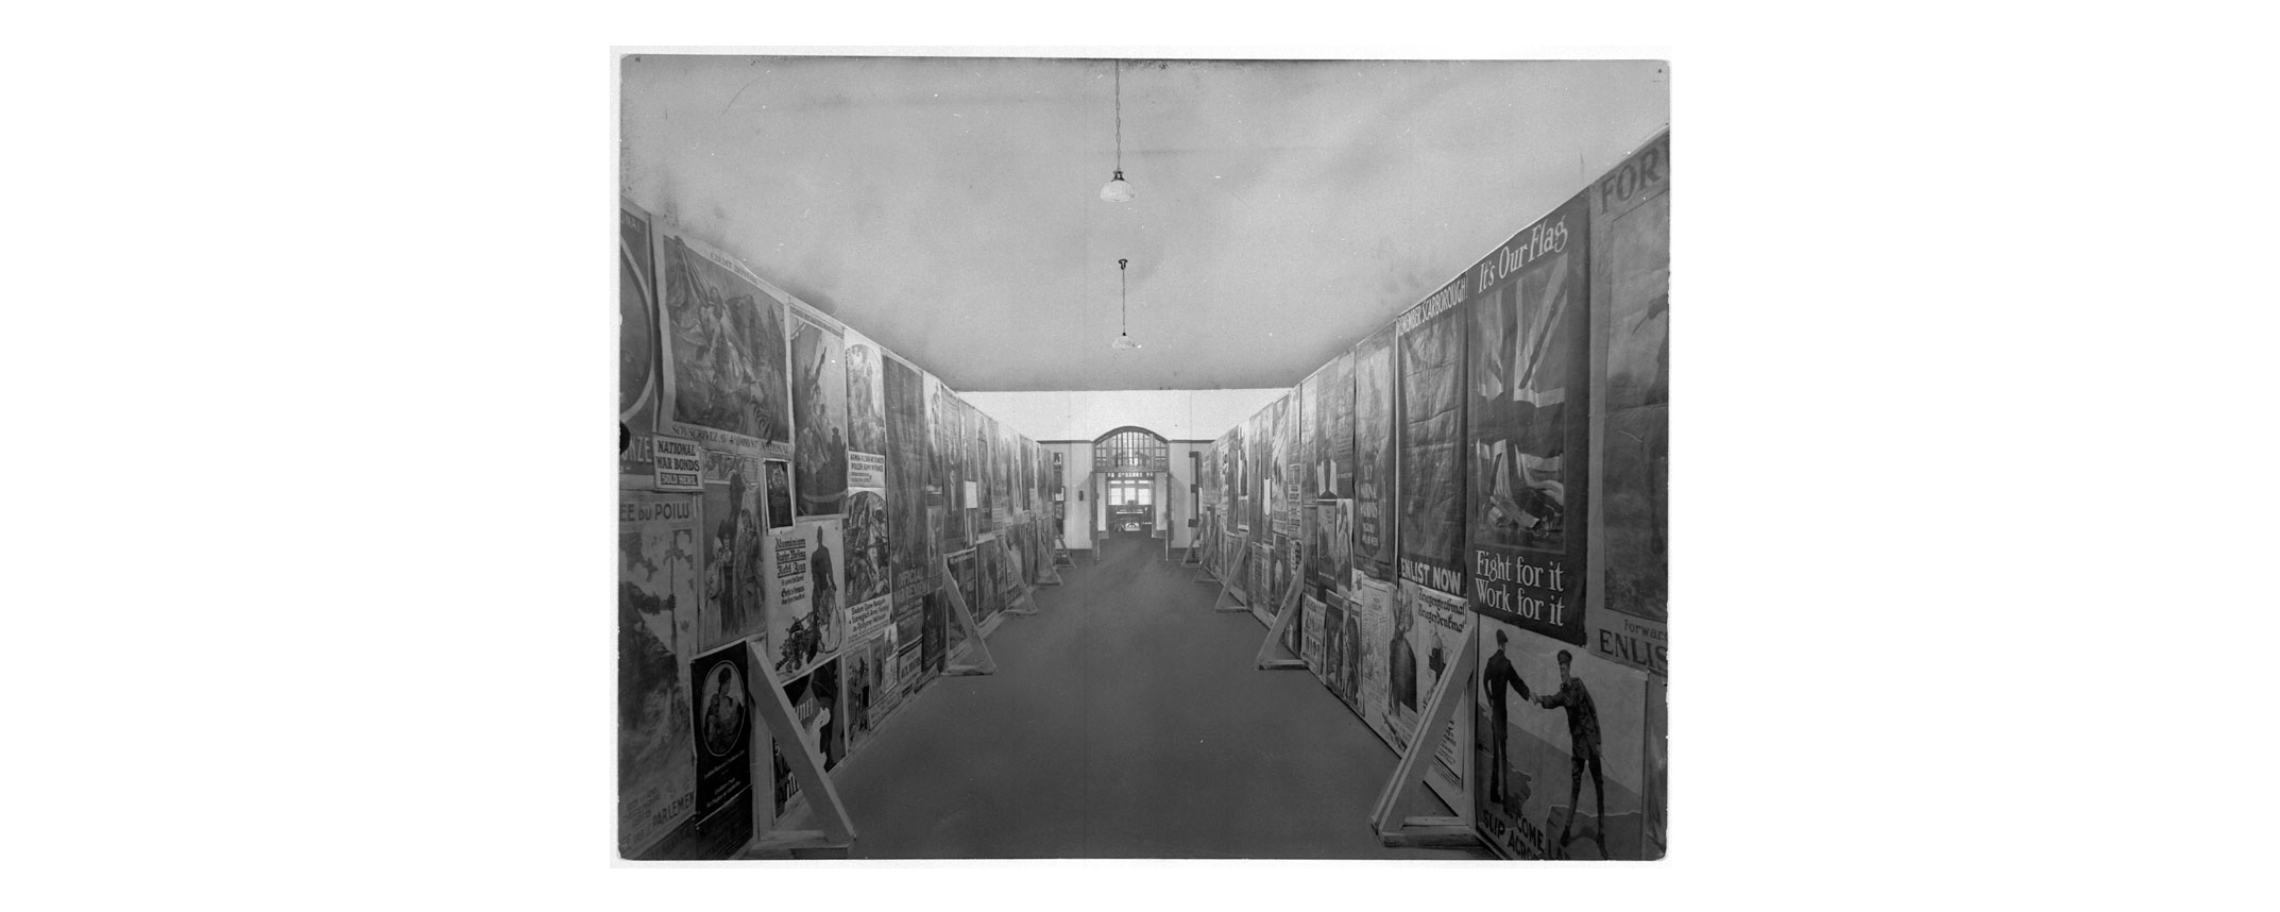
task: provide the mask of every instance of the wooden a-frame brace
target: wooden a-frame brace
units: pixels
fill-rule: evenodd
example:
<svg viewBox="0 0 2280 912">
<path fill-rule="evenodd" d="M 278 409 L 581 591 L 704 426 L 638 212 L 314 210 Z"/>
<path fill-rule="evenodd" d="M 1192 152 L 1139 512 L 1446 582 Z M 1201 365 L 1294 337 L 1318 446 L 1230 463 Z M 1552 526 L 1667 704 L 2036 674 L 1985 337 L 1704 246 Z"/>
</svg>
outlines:
<svg viewBox="0 0 2280 912">
<path fill-rule="evenodd" d="M 1468 620 L 1456 657 L 1432 693 L 1419 724 L 1393 775 L 1377 799 L 1370 823 L 1385 847 L 1445 847 L 1478 845 L 1480 840 L 1469 819 L 1461 816 L 1397 818 L 1402 800 L 1423 782 L 1464 694 L 1458 689 L 1470 687 L 1478 662 L 1479 646 L 1473 620 Z"/>
<path fill-rule="evenodd" d="M 1034 615 L 1039 613 L 1033 598 L 1034 587 L 1027 582 L 1026 571 L 1019 554 L 1011 549 L 1002 537 L 995 541 L 1008 566 L 1012 567 L 1015 579 L 1019 582 L 1020 590 L 1013 602 L 1004 609 L 1008 614 Z"/>
<path fill-rule="evenodd" d="M 1237 559 L 1235 565 L 1221 582 L 1220 591 L 1215 599 L 1214 607 L 1215 611 L 1232 612 L 1249 612 L 1247 605 L 1248 594 L 1232 599 L 1232 580 L 1239 579 L 1251 559 L 1247 541 L 1240 541 L 1236 546 Z"/>
<path fill-rule="evenodd" d="M 735 857 L 749 858 L 788 854 L 796 858 L 847 858 L 847 848 L 856 837 L 855 828 L 825 769 L 818 745 L 809 742 L 771 664 L 763 656 L 756 653 L 749 658 L 762 692 L 753 698 L 760 720 L 771 736 L 776 751 L 785 757 L 792 775 L 808 798 L 810 816 L 821 829 L 771 830 L 748 842 Z M 764 800 L 762 789 L 754 788 L 754 801 Z"/>
<path fill-rule="evenodd" d="M 954 578 L 949 571 L 946 555 L 939 559 L 937 569 L 940 582 L 951 603 L 951 620 L 965 630 L 967 645 L 978 658 L 972 662 L 947 665 L 942 673 L 946 676 L 988 675 L 996 673 L 996 664 L 989 650 L 980 625 L 974 618 Z"/>
<path fill-rule="evenodd" d="M 1301 543 L 1298 553 L 1293 584 L 1280 605 L 1256 656 L 1256 667 L 1260 670 L 1304 670 L 1307 666 L 1301 657 L 1279 658 L 1276 653 L 1285 631 L 1293 621 L 1296 614 L 1302 610 L 1302 599 L 1305 587 L 1304 576 L 1308 556 L 1307 545 Z"/>
<path fill-rule="evenodd" d="M 1206 584 L 1219 581 L 1210 566 L 1209 555 L 1216 553 L 1221 547 L 1221 537 L 1224 533 L 1211 524 L 1206 524 L 1201 540 L 1205 557 L 1196 561 L 1198 570 L 1191 580 Z M 1197 549 L 1191 547 L 1191 553 Z"/>
</svg>

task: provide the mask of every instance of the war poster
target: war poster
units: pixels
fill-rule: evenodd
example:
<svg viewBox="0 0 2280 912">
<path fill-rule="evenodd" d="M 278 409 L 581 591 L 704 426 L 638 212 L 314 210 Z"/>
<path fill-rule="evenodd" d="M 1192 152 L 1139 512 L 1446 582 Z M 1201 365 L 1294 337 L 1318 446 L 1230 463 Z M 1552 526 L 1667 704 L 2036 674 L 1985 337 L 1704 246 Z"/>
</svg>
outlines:
<svg viewBox="0 0 2280 912">
<path fill-rule="evenodd" d="M 797 418 L 797 444 L 794 451 L 797 514 L 801 519 L 842 514 L 848 485 L 848 391 L 844 330 L 835 322 L 802 306 L 794 309 L 791 340 L 792 400 Z"/>
<path fill-rule="evenodd" d="M 1394 419 L 1396 384 L 1394 370 L 1393 332 L 1390 326 L 1365 339 L 1353 350 L 1355 469 L 1354 473 L 1355 527 L 1354 561 L 1356 568 L 1371 578 L 1391 583 L 1396 577 L 1397 565 L 1394 489 L 1396 461 Z"/>
<path fill-rule="evenodd" d="M 620 494 L 619 571 L 620 633 L 618 645 L 619 729 L 618 776 L 620 853 L 636 858 L 691 815 L 695 805 L 695 764 L 690 692 L 681 668 L 695 650 L 694 623 L 701 579 L 695 496 L 628 491 Z"/>
<path fill-rule="evenodd" d="M 1477 613 L 1481 663 L 1478 677 L 1473 802 L 1476 827 L 1498 853 L 1521 859 L 1652 859 L 1662 857 L 1661 807 L 1649 812 L 1646 794 L 1658 786 L 1649 779 L 1660 774 L 1660 756 L 1650 757 L 1647 750 L 1651 693 L 1648 673 L 1594 657 L 1582 649 L 1528 630 L 1515 614 L 1488 607 Z"/>
<path fill-rule="evenodd" d="M 842 594 L 840 520 L 801 521 L 790 528 L 770 533 L 766 579 L 771 594 L 768 639 L 772 666 L 780 681 L 797 677 L 834 655 L 845 640 L 848 621 Z"/>
<path fill-rule="evenodd" d="M 787 392 L 785 302 L 729 257 L 686 237 L 662 232 L 659 262 L 663 304 L 659 318 L 663 400 L 656 433 L 697 441 L 705 449 L 747 455 L 786 456 L 791 452 L 792 423 Z"/>
<path fill-rule="evenodd" d="M 749 648 L 741 641 L 696 657 L 689 665 L 690 689 L 696 700 L 692 707 L 695 765 L 694 812 L 698 837 L 708 844 L 734 847 L 749 838 L 753 830 L 752 801 L 752 759 L 754 714 L 749 686 Z"/>
<path fill-rule="evenodd" d="M 1465 398 L 1463 389 L 1467 277 L 1460 277 L 1402 315 L 1395 324 L 1399 392 L 1394 430 L 1398 451 L 1399 579 L 1461 598 L 1465 593 Z"/>
<path fill-rule="evenodd" d="M 768 598 L 765 582 L 764 530 L 758 481 L 762 459 L 710 449 L 704 453 L 700 540 L 704 561 L 702 593 L 696 609 L 696 649 L 701 652 L 763 632 Z"/>
</svg>

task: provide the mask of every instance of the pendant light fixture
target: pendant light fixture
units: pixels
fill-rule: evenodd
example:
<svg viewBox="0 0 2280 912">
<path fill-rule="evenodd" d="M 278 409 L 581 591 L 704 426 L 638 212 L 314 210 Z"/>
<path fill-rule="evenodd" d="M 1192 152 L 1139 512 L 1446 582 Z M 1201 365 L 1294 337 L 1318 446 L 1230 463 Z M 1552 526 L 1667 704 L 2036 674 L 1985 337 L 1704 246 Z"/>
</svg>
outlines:
<svg viewBox="0 0 2280 912">
<path fill-rule="evenodd" d="M 1132 185 L 1125 180 L 1121 170 L 1121 68 L 1120 61 L 1111 61 L 1115 68 L 1116 152 L 1116 167 L 1111 180 L 1100 190 L 1100 199 L 1117 204 L 1131 201 L 1135 195 Z"/>
<path fill-rule="evenodd" d="M 1142 346 L 1128 335 L 1128 305 L 1125 276 L 1128 260 L 1120 257 L 1119 262 L 1120 275 L 1120 334 L 1112 344 L 1112 348 L 1122 351 L 1137 350 Z"/>
</svg>

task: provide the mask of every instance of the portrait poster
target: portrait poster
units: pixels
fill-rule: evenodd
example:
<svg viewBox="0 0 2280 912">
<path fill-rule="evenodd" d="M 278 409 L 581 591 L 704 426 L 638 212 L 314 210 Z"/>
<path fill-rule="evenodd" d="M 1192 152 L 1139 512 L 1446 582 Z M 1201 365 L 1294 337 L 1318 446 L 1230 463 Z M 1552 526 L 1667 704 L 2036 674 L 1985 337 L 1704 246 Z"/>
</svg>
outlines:
<svg viewBox="0 0 2280 912">
<path fill-rule="evenodd" d="M 652 454 L 661 379 L 660 318 L 656 298 L 653 240 L 648 213 L 630 202 L 621 200 L 619 278 L 621 305 L 619 329 L 620 366 L 620 449 L 619 470 L 622 486 L 644 486 L 641 479 L 654 477 Z"/>
<path fill-rule="evenodd" d="M 792 528 L 771 532 L 767 578 L 771 593 L 768 640 L 773 667 L 780 681 L 797 677 L 834 655 L 846 640 L 847 613 L 841 599 L 842 579 L 839 569 L 842 550 L 840 520 L 830 519 L 798 522 Z"/>
<path fill-rule="evenodd" d="M 1279 439 L 1277 447 L 1281 485 L 1275 500 L 1280 512 L 1278 533 L 1298 540 L 1306 534 L 1305 523 L 1310 517 L 1306 508 L 1314 502 L 1304 476 L 1308 459 L 1301 430 L 1306 425 L 1301 416 L 1305 398 L 1299 389 L 1293 389 L 1277 404 Z"/>
<path fill-rule="evenodd" d="M 1306 384 L 1313 402 L 1309 410 L 1312 420 L 1310 456 L 1313 466 L 1309 476 L 1314 485 L 1313 496 L 1317 501 L 1353 498 L 1355 441 L 1353 424 L 1354 384 L 1352 374 L 1353 354 L 1350 350 L 1339 354 L 1318 370 Z"/>
<path fill-rule="evenodd" d="M 690 692 L 681 668 L 694 651 L 694 624 L 701 574 L 695 496 L 629 491 L 620 494 L 620 633 L 618 645 L 619 729 L 618 772 L 620 853 L 629 859 L 647 850 L 693 814 L 696 773 Z"/>
<path fill-rule="evenodd" d="M 792 425 L 786 383 L 785 302 L 729 257 L 694 240 L 662 231 L 659 262 L 663 303 L 660 316 L 660 351 L 663 355 L 659 433 L 697 441 L 703 448 L 747 455 L 782 456 L 790 454 Z"/>
<path fill-rule="evenodd" d="M 1473 790 L 1474 825 L 1497 852 L 1520 859 L 1655 859 L 1663 854 L 1659 834 L 1652 834 L 1647 804 L 1650 770 L 1646 742 L 1650 676 L 1638 670 L 1596 658 L 1580 648 L 1528 631 L 1514 614 L 1486 608 L 1477 614 L 1481 658 L 1473 751 L 1478 777 Z M 1567 656 L 1568 671 L 1563 677 L 1561 657 Z"/>
<path fill-rule="evenodd" d="M 702 593 L 696 607 L 696 651 L 705 651 L 763 632 L 768 598 L 765 582 L 765 529 L 762 523 L 760 493 L 757 484 L 762 460 L 721 451 L 706 451 L 702 474 L 703 490 L 700 509 L 704 575 Z"/>
<path fill-rule="evenodd" d="M 961 427 L 962 411 L 955 396 L 931 374 L 922 374 L 931 436 L 928 505 L 936 525 L 936 537 L 929 549 L 936 555 L 968 547 L 970 533 L 965 525 L 966 511 L 963 494 L 966 478 L 963 467 L 965 451 Z"/>
<path fill-rule="evenodd" d="M 1461 277 L 1402 315 L 1395 324 L 1399 385 L 1395 429 L 1398 449 L 1399 579 L 1461 598 L 1465 592 L 1465 399 L 1463 386 L 1465 337 L 1465 277 Z"/>
<path fill-rule="evenodd" d="M 1360 636 L 1360 674 L 1357 688 L 1360 712 L 1365 723 L 1390 744 L 1396 741 L 1392 722 L 1402 708 L 1399 691 L 1391 686 L 1393 653 L 1410 654 L 1405 641 L 1397 637 L 1393 610 L 1392 583 L 1372 578 L 1357 568 L 1353 573 L 1352 596 L 1349 606 Z M 1408 710 L 1414 712 L 1413 698 Z"/>
<path fill-rule="evenodd" d="M 1324 677 L 1324 654 L 1325 638 L 1322 628 L 1326 613 L 1324 602 L 1310 594 L 1302 594 L 1299 607 L 1302 613 L 1303 629 L 1300 638 L 1300 647 L 1297 654 L 1306 667 L 1320 678 Z"/>
<path fill-rule="evenodd" d="M 1480 284 L 1471 304 L 1467 414 L 1471 465 L 1469 522 L 1473 605 L 1506 611 L 1528 630 L 1576 645 L 1585 643 L 1583 577 L 1587 569 L 1588 459 L 1590 428 L 1589 287 L 1589 216 L 1585 197 L 1579 196 L 1522 231 L 1467 273 Z"/>
<path fill-rule="evenodd" d="M 1669 137 L 1666 133 L 1629 158 L 1585 194 L 1593 200 L 1606 248 L 1595 264 L 1595 288 L 1604 290 L 1606 302 L 1595 302 L 1594 334 L 1601 338 L 1604 392 L 1594 469 L 1601 521 L 1598 553 L 1591 555 L 1602 583 L 1587 621 L 1590 647 L 1599 657 L 1667 677 L 1669 402 Z"/>
<path fill-rule="evenodd" d="M 762 461 L 765 478 L 765 513 L 768 529 L 780 529 L 790 527 L 794 521 L 792 506 L 792 489 L 789 460 L 768 459 Z"/>
<path fill-rule="evenodd" d="M 876 601 L 885 602 L 891 593 L 890 542 L 887 505 L 884 490 L 859 488 L 850 490 L 842 526 L 844 547 L 842 573 L 846 587 L 845 600 L 850 607 Z M 878 609 L 882 616 L 889 610 L 883 603 Z"/>
<path fill-rule="evenodd" d="M 1343 595 L 1333 594 L 1325 602 L 1325 614 L 1322 627 L 1324 635 L 1324 683 L 1351 709 L 1361 713 L 1359 678 L 1361 661 L 1360 621 L 1350 607 L 1350 600 Z"/>
<path fill-rule="evenodd" d="M 754 824 L 751 806 L 753 727 L 755 716 L 752 706 L 748 660 L 750 653 L 745 643 L 738 642 L 695 658 L 689 665 L 690 688 L 695 697 L 693 721 L 695 768 L 694 809 L 698 837 L 708 843 L 736 845 L 749 838 Z"/>
<path fill-rule="evenodd" d="M 848 399 L 844 337 L 840 326 L 804 308 L 794 308 L 791 342 L 792 401 L 796 417 L 797 441 L 794 453 L 797 515 L 802 519 L 841 514 L 848 485 Z"/>
<path fill-rule="evenodd" d="M 882 377 L 884 354 L 877 344 L 850 327 L 844 332 L 847 423 L 847 448 L 850 452 L 849 487 L 884 487 L 884 457 L 887 451 L 885 391 Z M 877 457 L 874 461 L 860 463 L 852 457 L 855 452 Z"/>
<path fill-rule="evenodd" d="M 1393 328 L 1388 326 L 1367 338 L 1353 350 L 1355 467 L 1354 482 L 1355 518 L 1355 566 L 1371 578 L 1388 582 L 1396 578 L 1397 565 L 1394 490 L 1396 461 L 1394 422 L 1395 396 Z"/>
</svg>

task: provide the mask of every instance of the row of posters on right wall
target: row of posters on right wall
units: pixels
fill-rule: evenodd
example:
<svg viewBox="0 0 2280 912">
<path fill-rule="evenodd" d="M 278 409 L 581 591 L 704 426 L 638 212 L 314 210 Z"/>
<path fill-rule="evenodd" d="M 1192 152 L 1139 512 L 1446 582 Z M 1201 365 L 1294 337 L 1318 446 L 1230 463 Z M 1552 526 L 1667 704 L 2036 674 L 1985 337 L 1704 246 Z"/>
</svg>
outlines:
<svg viewBox="0 0 2280 912">
<path fill-rule="evenodd" d="M 1205 488 L 1218 543 L 1204 559 L 1264 623 L 1291 604 L 1284 645 L 1397 751 L 1423 736 L 1438 738 L 1426 784 L 1469 815 L 1483 839 L 1508 858 L 1655 859 L 1666 854 L 1669 133 L 1662 133 L 1582 191 L 1211 444 Z M 1420 719 L 1468 637 L 1477 641 L 1476 673 L 1448 684 L 1459 704 L 1448 730 L 1421 736 Z"/>
</svg>

